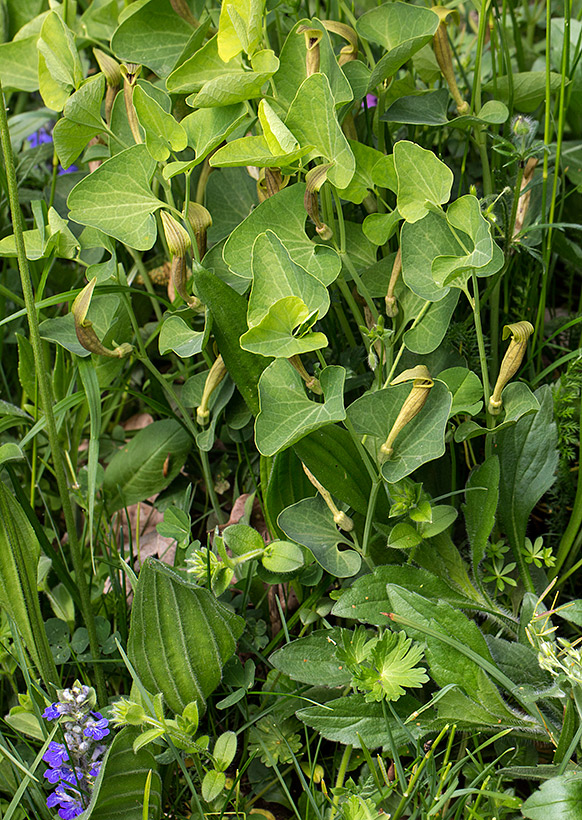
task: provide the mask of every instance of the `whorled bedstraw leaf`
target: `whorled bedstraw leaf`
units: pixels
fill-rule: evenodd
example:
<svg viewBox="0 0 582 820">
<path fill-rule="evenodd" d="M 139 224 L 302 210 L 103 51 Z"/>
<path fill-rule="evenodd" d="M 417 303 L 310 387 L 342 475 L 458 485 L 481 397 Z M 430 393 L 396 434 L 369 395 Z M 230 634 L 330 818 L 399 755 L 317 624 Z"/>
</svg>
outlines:
<svg viewBox="0 0 582 820">
<path fill-rule="evenodd" d="M 402 139 L 394 145 L 394 164 L 398 182 L 397 207 L 403 218 L 408 222 L 415 223 L 427 215 L 431 209 L 440 210 L 440 206 L 449 200 L 454 177 L 452 171 L 431 151 L 425 149 L 415 143 Z"/>
<path fill-rule="evenodd" d="M 267 230 L 256 238 L 252 250 L 252 265 L 253 280 L 247 316 L 249 328 L 259 324 L 262 318 L 267 314 L 270 307 L 281 299 L 292 296 L 300 297 L 310 313 L 317 311 L 319 319 L 327 313 L 330 303 L 328 290 L 321 282 L 293 260 L 284 244 L 272 230 Z"/>
<path fill-rule="evenodd" d="M 306 78 L 299 88 L 286 117 L 285 124 L 299 141 L 301 145 L 313 145 L 317 156 L 321 156 L 334 165 L 328 170 L 327 176 L 332 184 L 342 189 L 348 186 L 354 174 L 356 163 L 348 142 L 341 129 L 335 110 L 335 103 L 328 79 L 324 74 L 317 72 Z"/>
<path fill-rule="evenodd" d="M 310 400 L 307 396 L 303 380 L 293 365 L 285 359 L 277 359 L 265 369 L 260 378 L 259 383 L 260 411 L 255 423 L 255 436 L 258 449 L 264 455 L 272 455 L 298 441 L 309 432 L 336 421 L 342 421 L 345 417 L 343 391 L 346 373 L 345 368 L 338 366 L 330 366 L 323 369 L 320 375 L 320 382 L 324 398 L 323 403 Z"/>
<path fill-rule="evenodd" d="M 150 185 L 156 165 L 145 144 L 137 144 L 113 156 L 74 187 L 67 200 L 71 219 L 76 222 L 97 228 L 127 245 L 138 250 L 148 250 L 153 246 L 157 233 L 154 213 L 166 204 L 153 195 Z"/>
<path fill-rule="evenodd" d="M 168 113 L 140 86 L 136 85 L 133 95 L 133 101 L 139 121 L 145 132 L 146 145 L 152 157 L 159 162 L 163 162 L 170 156 L 170 150 L 181 151 L 185 149 L 188 143 L 187 135 L 185 129 L 172 115 Z"/>
<path fill-rule="evenodd" d="M 310 498 L 303 499 L 281 512 L 278 518 L 278 525 L 290 539 L 310 549 L 318 563 L 331 575 L 342 578 L 351 577 L 359 571 L 361 564 L 361 556 L 352 549 L 338 550 L 338 544 L 350 544 L 349 538 L 343 535 L 334 522 L 332 514 L 321 495 Z"/>
<path fill-rule="evenodd" d="M 395 483 L 411 473 L 423 464 L 439 457 L 445 452 L 445 433 L 451 405 L 451 394 L 443 382 L 435 381 L 426 402 L 418 414 L 404 426 L 394 442 L 392 456 L 382 464 L 382 474 L 388 483 Z M 366 435 L 375 441 L 371 446 L 378 450 L 385 441 L 408 395 L 413 388 L 409 383 L 394 385 L 373 393 L 366 394 L 355 401 L 347 409 L 347 415 L 359 435 Z"/>
<path fill-rule="evenodd" d="M 440 20 L 434 12 L 425 8 L 401 2 L 393 2 L 380 5 L 363 14 L 356 23 L 356 29 L 360 37 L 380 45 L 387 51 L 374 68 L 370 81 L 370 89 L 375 88 L 379 83 L 392 76 L 408 59 L 425 45 L 430 42 L 438 27 Z"/>
</svg>

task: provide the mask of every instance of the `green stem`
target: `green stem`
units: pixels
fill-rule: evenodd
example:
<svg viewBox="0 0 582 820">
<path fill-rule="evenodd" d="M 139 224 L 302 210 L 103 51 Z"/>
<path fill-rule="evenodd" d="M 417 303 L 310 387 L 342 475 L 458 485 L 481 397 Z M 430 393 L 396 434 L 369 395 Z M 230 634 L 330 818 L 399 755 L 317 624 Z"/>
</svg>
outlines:
<svg viewBox="0 0 582 820">
<path fill-rule="evenodd" d="M 373 484 L 369 497 L 366 516 L 364 531 L 362 539 L 362 555 L 365 560 L 368 561 L 368 544 L 374 516 L 377 501 L 378 493 L 382 484 L 382 478 L 379 476 Z"/>
<path fill-rule="evenodd" d="M 344 750 L 337 776 L 335 785 L 335 789 L 338 790 L 342 788 L 345 779 L 352 751 L 352 745 L 347 745 Z M 334 797 L 332 806 L 330 811 L 329 820 L 333 820 L 336 813 L 340 795 L 336 794 Z"/>
<path fill-rule="evenodd" d="M 582 525 L 582 471 L 578 469 L 577 488 L 571 515 L 568 524 L 559 544 L 555 566 L 548 571 L 548 577 L 550 581 L 557 576 L 565 562 L 569 557 L 573 559 L 574 555 L 570 555 L 573 545 Z M 582 454 L 582 423 L 580 426 L 580 451 Z M 582 412 L 582 390 L 581 392 L 581 414 Z"/>
<path fill-rule="evenodd" d="M 49 368 L 46 367 L 30 274 L 23 236 L 23 219 L 18 199 L 18 188 L 6 112 L 4 94 L 0 81 L 0 132 L 14 235 L 23 295 L 26 307 L 30 335 L 43 410 L 45 414 L 47 434 L 70 547 L 76 582 L 78 588 L 83 618 L 87 629 L 92 657 L 94 662 L 94 675 L 99 701 L 104 704 L 107 699 L 104 672 L 98 662 L 100 652 L 95 622 L 93 615 L 89 588 L 86 580 L 81 546 L 78 539 L 73 510 L 54 413 L 54 400 Z"/>
</svg>

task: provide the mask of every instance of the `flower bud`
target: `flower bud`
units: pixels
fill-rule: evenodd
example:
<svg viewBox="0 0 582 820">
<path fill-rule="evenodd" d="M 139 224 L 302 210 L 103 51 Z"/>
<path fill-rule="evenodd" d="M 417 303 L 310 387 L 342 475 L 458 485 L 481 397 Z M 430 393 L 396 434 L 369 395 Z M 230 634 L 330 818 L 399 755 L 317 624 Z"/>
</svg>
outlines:
<svg viewBox="0 0 582 820">
<path fill-rule="evenodd" d="M 488 408 L 490 415 L 497 415 L 501 412 L 503 405 L 501 394 L 504 388 L 520 367 L 527 347 L 527 341 L 534 331 L 532 324 L 526 320 L 504 326 L 502 339 L 507 339 L 511 334 L 511 340 L 504 356 L 493 392 L 490 398 Z"/>
<path fill-rule="evenodd" d="M 386 314 L 390 319 L 398 315 L 398 307 L 396 299 L 394 295 L 395 286 L 402 269 L 401 256 L 401 250 L 399 247 L 394 261 L 385 301 Z"/>
<path fill-rule="evenodd" d="M 380 452 L 382 461 L 389 459 L 392 455 L 394 441 L 405 426 L 416 417 L 422 409 L 428 398 L 429 393 L 434 383 L 427 368 L 423 364 L 402 373 L 390 383 L 394 385 L 412 380 L 412 390 L 406 398 L 385 442 L 381 445 Z"/>
<path fill-rule="evenodd" d="M 207 231 L 212 225 L 212 218 L 209 211 L 202 205 L 196 202 L 189 202 L 187 218 L 193 230 L 196 240 L 198 249 L 199 259 L 202 260 L 206 252 L 207 246 Z"/>
<path fill-rule="evenodd" d="M 162 210 L 160 213 L 169 252 L 174 256 L 184 256 L 191 248 L 191 242 L 190 237 L 186 229 L 168 212 Z"/>
<path fill-rule="evenodd" d="M 93 53 L 102 72 L 106 79 L 107 85 L 116 88 L 120 85 L 122 76 L 119 63 L 111 56 L 97 48 L 93 48 Z"/>
<path fill-rule="evenodd" d="M 457 84 L 447 32 L 446 16 L 448 16 L 449 10 L 445 9 L 443 14 L 439 15 L 442 19 L 436 32 L 433 39 L 433 47 L 436 58 L 442 73 L 449 87 L 449 89 L 457 107 L 457 111 L 459 115 L 469 114 L 470 106 L 463 98 L 460 92 Z"/>
<path fill-rule="evenodd" d="M 105 347 L 97 336 L 91 321 L 86 318 L 97 279 L 95 276 L 78 295 L 74 301 L 71 308 L 74 318 L 76 335 L 80 344 L 87 350 L 98 355 L 116 358 L 122 358 L 130 354 L 134 347 L 126 342 L 112 350 Z"/>
<path fill-rule="evenodd" d="M 227 374 L 227 370 L 221 355 L 219 355 L 208 372 L 203 392 L 201 403 L 197 409 L 196 418 L 199 425 L 204 426 L 208 423 L 209 415 L 209 411 L 208 406 L 210 398 L 213 392 L 218 386 Z"/>
<path fill-rule="evenodd" d="M 305 37 L 306 53 L 306 72 L 308 77 L 315 73 L 319 72 L 320 64 L 320 42 L 323 36 L 323 32 L 318 29 L 312 28 L 301 24 L 297 30 L 297 34 L 303 33 Z"/>
<path fill-rule="evenodd" d="M 310 376 L 303 364 L 299 355 L 294 355 L 288 359 L 288 360 L 301 376 L 308 388 L 317 395 L 322 395 L 322 391 L 319 380 L 314 376 Z"/>
<path fill-rule="evenodd" d="M 187 290 L 188 269 L 185 256 L 174 256 L 172 260 L 171 271 L 171 278 L 175 291 L 191 309 L 196 309 L 200 308 L 201 304 L 200 300 L 196 297 L 189 294 Z"/>
<path fill-rule="evenodd" d="M 347 532 L 352 531 L 354 526 L 352 519 L 347 516 L 344 512 L 340 511 L 333 500 L 331 495 L 302 462 L 303 469 L 311 484 L 318 490 L 333 516 L 334 523 L 341 529 Z"/>
<path fill-rule="evenodd" d="M 339 65 L 342 66 L 349 62 L 357 59 L 358 53 L 358 40 L 357 35 L 354 29 L 346 24 L 331 20 L 325 20 L 321 23 L 327 31 L 330 31 L 344 38 L 349 44 L 341 48 L 338 60 Z"/>
<path fill-rule="evenodd" d="M 124 79 L 124 99 L 129 125 L 136 144 L 141 144 L 143 141 L 141 134 L 139 122 L 133 101 L 133 91 L 141 70 L 141 66 L 133 63 L 121 64 L 120 69 L 122 75 Z"/>
<path fill-rule="evenodd" d="M 332 166 L 331 162 L 328 164 L 318 165 L 309 171 L 306 176 L 306 189 L 304 199 L 304 206 L 308 214 L 314 223 L 318 234 L 325 241 L 331 239 L 333 233 L 330 227 L 321 220 L 319 212 L 318 193 L 321 187 L 326 180 L 328 171 Z"/>
</svg>

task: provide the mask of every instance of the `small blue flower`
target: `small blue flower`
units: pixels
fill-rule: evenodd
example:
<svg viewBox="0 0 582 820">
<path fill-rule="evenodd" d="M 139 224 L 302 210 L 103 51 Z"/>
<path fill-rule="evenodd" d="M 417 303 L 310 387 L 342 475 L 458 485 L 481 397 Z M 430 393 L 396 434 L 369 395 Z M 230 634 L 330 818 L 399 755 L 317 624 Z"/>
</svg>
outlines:
<svg viewBox="0 0 582 820">
<path fill-rule="evenodd" d="M 58 703 L 54 703 L 46 708 L 43 713 L 43 717 L 48 720 L 55 720 L 59 718 L 61 714 L 58 707 Z"/>
<path fill-rule="evenodd" d="M 51 741 L 47 750 L 42 759 L 49 764 L 52 768 L 60 768 L 64 762 L 69 759 L 69 754 L 64 744 L 61 744 Z"/>
<path fill-rule="evenodd" d="M 52 808 L 58 805 L 60 806 L 58 814 L 62 820 L 71 820 L 81 814 L 84 810 L 83 805 L 81 801 L 79 792 L 75 790 L 73 794 L 66 791 L 62 784 L 59 784 L 53 793 L 47 799 L 47 807 Z"/>
<path fill-rule="evenodd" d="M 66 766 L 59 766 L 61 767 L 47 769 L 44 773 L 44 777 L 52 784 L 58 783 L 62 780 L 68 782 L 74 783 L 76 780 L 73 770 Z"/>
<path fill-rule="evenodd" d="M 48 132 L 46 128 L 41 128 L 36 132 L 30 135 L 27 139 L 28 143 L 31 148 L 35 148 L 42 144 L 49 143 L 53 143 L 52 135 Z"/>
<path fill-rule="evenodd" d="M 92 712 L 91 714 L 98 719 L 94 720 L 89 719 L 86 727 L 83 732 L 84 736 L 97 740 L 101 740 L 111 732 L 108 727 L 109 721 L 98 712 Z"/>
</svg>

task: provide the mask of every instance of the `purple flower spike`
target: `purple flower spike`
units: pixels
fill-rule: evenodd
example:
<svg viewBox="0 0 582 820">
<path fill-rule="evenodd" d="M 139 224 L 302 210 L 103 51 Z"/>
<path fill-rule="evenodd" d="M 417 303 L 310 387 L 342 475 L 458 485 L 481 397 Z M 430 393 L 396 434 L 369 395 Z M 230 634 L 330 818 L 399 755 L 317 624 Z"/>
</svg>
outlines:
<svg viewBox="0 0 582 820">
<path fill-rule="evenodd" d="M 57 769 L 61 767 L 63 763 L 69 759 L 69 755 L 64 745 L 51 741 L 47 750 L 42 759 L 49 764 L 52 768 Z"/>
<path fill-rule="evenodd" d="M 41 128 L 36 132 L 30 135 L 27 139 L 28 143 L 31 148 L 35 148 L 42 144 L 47 143 L 52 143 L 52 136 L 45 128 Z"/>
<path fill-rule="evenodd" d="M 90 713 L 98 720 L 89 720 L 83 734 L 86 736 L 98 741 L 102 739 L 111 732 L 108 727 L 109 723 L 107 719 L 103 718 L 101 714 L 97 712 Z"/>
<path fill-rule="evenodd" d="M 370 93 L 366 95 L 365 102 L 367 108 L 372 108 L 377 106 L 378 101 L 378 97 Z"/>
<path fill-rule="evenodd" d="M 43 713 L 43 717 L 48 720 L 57 720 L 60 716 L 60 712 L 58 707 L 58 703 L 53 703 L 51 706 L 47 707 Z"/>
</svg>

